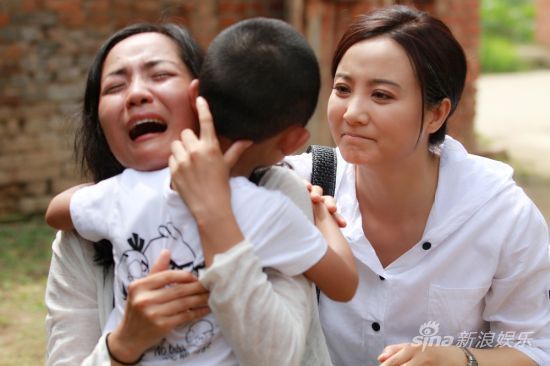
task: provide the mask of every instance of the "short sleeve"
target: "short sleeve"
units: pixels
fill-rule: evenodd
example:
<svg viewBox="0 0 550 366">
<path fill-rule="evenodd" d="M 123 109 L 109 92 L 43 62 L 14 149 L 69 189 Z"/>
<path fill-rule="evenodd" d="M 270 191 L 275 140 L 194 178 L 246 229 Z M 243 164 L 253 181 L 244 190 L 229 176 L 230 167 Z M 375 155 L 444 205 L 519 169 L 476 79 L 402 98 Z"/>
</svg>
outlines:
<svg viewBox="0 0 550 366">
<path fill-rule="evenodd" d="M 254 244 L 255 253 L 259 257 L 263 267 L 271 267 L 289 276 L 293 276 L 304 273 L 321 259 L 326 253 L 328 246 L 322 235 L 306 215 L 287 197 L 281 193 L 264 189 L 250 184 L 246 187 L 240 187 L 232 196 L 233 209 L 236 214 L 237 221 L 246 239 Z M 296 188 L 306 191 L 305 185 L 298 181 Z"/>
<path fill-rule="evenodd" d="M 77 232 L 84 238 L 94 242 L 110 237 L 109 226 L 109 222 L 113 221 L 114 209 L 114 201 L 118 194 L 118 184 L 119 180 L 115 177 L 100 182 L 94 185 L 84 187 L 76 191 L 72 197 L 70 203 L 70 212 L 72 221 Z"/>
</svg>

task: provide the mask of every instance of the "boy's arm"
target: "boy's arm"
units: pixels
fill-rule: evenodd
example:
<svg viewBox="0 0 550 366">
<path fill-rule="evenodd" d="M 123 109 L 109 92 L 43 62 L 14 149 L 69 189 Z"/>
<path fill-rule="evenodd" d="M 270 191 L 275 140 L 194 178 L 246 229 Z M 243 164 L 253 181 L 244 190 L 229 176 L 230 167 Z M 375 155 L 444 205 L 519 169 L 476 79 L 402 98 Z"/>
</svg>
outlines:
<svg viewBox="0 0 550 366">
<path fill-rule="evenodd" d="M 345 302 L 351 300 L 355 294 L 358 284 L 358 277 L 354 257 L 345 238 L 343 236 L 333 216 L 328 210 L 326 205 L 322 202 L 318 202 L 313 204 L 315 223 L 329 245 L 328 249 L 324 256 L 313 266 L 309 270 L 305 272 L 306 277 L 313 281 L 324 294 L 333 300 Z"/>
<path fill-rule="evenodd" d="M 89 184 L 82 184 L 65 190 L 53 198 L 48 206 L 45 216 L 45 220 L 48 225 L 56 229 L 64 231 L 73 230 L 74 228 L 70 213 L 70 202 L 73 195 L 77 190 Z"/>
</svg>

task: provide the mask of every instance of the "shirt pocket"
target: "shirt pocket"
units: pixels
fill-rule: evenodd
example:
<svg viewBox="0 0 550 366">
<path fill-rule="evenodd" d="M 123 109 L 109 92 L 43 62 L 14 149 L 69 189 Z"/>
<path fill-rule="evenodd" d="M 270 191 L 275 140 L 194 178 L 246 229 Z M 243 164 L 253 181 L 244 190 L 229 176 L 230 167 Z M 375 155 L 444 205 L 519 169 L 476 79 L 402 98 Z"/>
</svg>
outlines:
<svg viewBox="0 0 550 366">
<path fill-rule="evenodd" d="M 444 336 L 453 336 L 456 342 L 458 335 L 471 334 L 473 337 L 481 331 L 487 330 L 488 326 L 484 322 L 482 318 L 483 310 L 485 306 L 485 298 L 490 286 L 473 288 L 450 288 L 437 285 L 431 285 L 429 289 L 429 321 L 435 321 L 439 326 L 439 335 Z"/>
</svg>

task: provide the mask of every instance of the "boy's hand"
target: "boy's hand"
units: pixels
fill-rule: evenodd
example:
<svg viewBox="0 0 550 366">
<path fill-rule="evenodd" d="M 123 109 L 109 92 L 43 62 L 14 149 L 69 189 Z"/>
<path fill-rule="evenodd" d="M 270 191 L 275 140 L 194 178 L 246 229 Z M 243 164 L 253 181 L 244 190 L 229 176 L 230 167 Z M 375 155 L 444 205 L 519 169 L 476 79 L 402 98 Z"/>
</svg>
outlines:
<svg viewBox="0 0 550 366">
<path fill-rule="evenodd" d="M 314 206 L 320 203 L 324 204 L 332 216 L 334 220 L 340 228 L 344 228 L 347 224 L 346 221 L 337 211 L 336 201 L 335 201 L 334 197 L 327 195 L 323 196 L 323 191 L 322 187 L 312 184 L 306 180 L 303 180 L 310 194 L 311 201 Z"/>
</svg>

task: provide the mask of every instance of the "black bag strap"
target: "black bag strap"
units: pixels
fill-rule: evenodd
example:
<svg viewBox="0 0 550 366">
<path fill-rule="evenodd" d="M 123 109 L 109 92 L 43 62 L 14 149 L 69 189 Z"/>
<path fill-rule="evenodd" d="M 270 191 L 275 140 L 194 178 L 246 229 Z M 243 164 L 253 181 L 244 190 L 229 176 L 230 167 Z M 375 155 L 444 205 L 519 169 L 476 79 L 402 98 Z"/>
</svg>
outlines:
<svg viewBox="0 0 550 366">
<path fill-rule="evenodd" d="M 336 183 L 337 157 L 334 148 L 321 145 L 310 145 L 305 152 L 312 154 L 312 168 L 311 183 L 322 187 L 324 195 L 329 195 L 334 196 Z M 317 300 L 319 303 L 320 294 L 320 290 L 317 286 L 316 289 Z"/>
<path fill-rule="evenodd" d="M 336 179 L 337 157 L 334 148 L 320 145 L 310 145 L 305 152 L 312 154 L 312 171 L 311 184 L 323 187 L 323 195 L 329 195 L 334 196 L 336 183 Z"/>
<path fill-rule="evenodd" d="M 323 195 L 329 195 L 334 196 L 336 183 L 337 157 L 334 148 L 320 145 L 310 145 L 305 152 L 312 154 L 312 170 L 311 183 L 323 187 Z M 319 301 L 320 293 L 320 289 L 316 286 L 317 301 Z"/>
<path fill-rule="evenodd" d="M 260 185 L 260 182 L 263 177 L 271 168 L 271 166 L 267 166 L 269 167 L 261 167 L 254 169 L 250 176 L 249 175 L 249 180 L 256 185 Z"/>
</svg>

